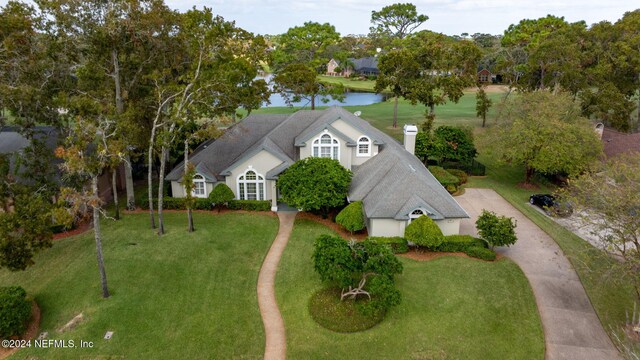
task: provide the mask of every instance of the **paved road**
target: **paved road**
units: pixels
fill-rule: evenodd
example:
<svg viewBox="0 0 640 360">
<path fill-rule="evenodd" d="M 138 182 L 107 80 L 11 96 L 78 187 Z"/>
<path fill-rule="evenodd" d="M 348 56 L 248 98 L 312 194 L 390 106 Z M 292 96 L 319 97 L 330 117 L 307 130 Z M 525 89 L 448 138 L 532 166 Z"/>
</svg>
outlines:
<svg viewBox="0 0 640 360">
<path fill-rule="evenodd" d="M 494 211 L 499 215 L 505 215 L 516 219 L 518 242 L 509 248 L 501 248 L 497 251 L 510 258 L 520 266 L 531 284 L 541 317 L 545 336 L 546 354 L 545 358 L 549 360 L 567 359 L 584 360 L 598 359 L 609 360 L 621 358 L 602 326 L 574 269 L 555 241 L 492 189 L 466 189 L 465 194 L 455 198 L 469 214 L 471 218 L 462 220 L 460 233 L 476 235 L 475 221 L 482 209 Z"/>
<path fill-rule="evenodd" d="M 275 292 L 275 279 L 276 273 L 281 256 L 285 248 L 292 230 L 296 214 L 296 212 L 278 212 L 280 224 L 278 233 L 263 263 L 259 273 L 257 289 L 258 301 L 265 331 L 266 342 L 264 360 L 284 360 L 286 357 L 286 335 L 283 320 L 276 301 Z"/>
</svg>

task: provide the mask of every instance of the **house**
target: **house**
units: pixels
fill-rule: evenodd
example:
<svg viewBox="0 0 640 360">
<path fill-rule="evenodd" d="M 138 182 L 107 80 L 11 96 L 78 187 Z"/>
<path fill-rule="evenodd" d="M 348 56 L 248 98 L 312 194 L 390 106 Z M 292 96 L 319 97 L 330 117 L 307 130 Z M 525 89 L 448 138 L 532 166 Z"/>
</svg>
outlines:
<svg viewBox="0 0 640 360">
<path fill-rule="evenodd" d="M 230 186 L 238 200 L 271 200 L 272 211 L 277 211 L 279 194 L 276 185 L 279 175 L 297 160 L 313 156 L 333 158 L 354 174 L 348 196 L 349 201 L 362 200 L 368 231 L 371 236 L 403 236 L 406 225 L 423 214 L 431 217 L 446 234 L 458 234 L 460 219 L 469 218 L 467 214 L 433 176 L 419 159 L 414 156 L 415 140 L 417 129 L 414 125 L 406 125 L 404 131 L 404 145 L 372 126 L 366 121 L 339 107 L 334 107 L 324 110 L 302 110 L 290 115 L 252 115 L 230 128 L 218 140 L 205 142 L 195 150 L 191 158 L 197 172 L 193 196 L 205 198 L 219 182 Z M 170 181 L 173 197 L 185 197 L 184 187 L 180 183 L 183 172 L 183 164 L 178 164 L 165 178 Z"/>
<path fill-rule="evenodd" d="M 370 75 L 379 75 L 378 60 L 376 57 L 357 58 L 350 58 L 342 65 L 338 60 L 332 59 L 327 63 L 327 70 L 326 75 L 331 76 L 342 76 L 347 77 L 354 73 L 365 76 Z"/>
<path fill-rule="evenodd" d="M 624 133 L 605 127 L 601 123 L 596 126 L 596 131 L 600 134 L 603 145 L 605 155 L 609 158 L 622 154 L 635 152 L 640 153 L 640 133 Z"/>
<path fill-rule="evenodd" d="M 492 82 L 493 77 L 491 72 L 488 69 L 484 68 L 477 72 L 477 78 L 478 82 L 483 83 L 487 83 Z"/>
</svg>

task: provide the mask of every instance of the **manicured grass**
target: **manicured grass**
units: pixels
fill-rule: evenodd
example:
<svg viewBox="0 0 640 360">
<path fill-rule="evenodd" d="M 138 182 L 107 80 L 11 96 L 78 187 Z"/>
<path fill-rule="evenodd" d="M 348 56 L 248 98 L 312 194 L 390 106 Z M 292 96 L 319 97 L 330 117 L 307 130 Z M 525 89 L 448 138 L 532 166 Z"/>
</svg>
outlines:
<svg viewBox="0 0 640 360">
<path fill-rule="evenodd" d="M 366 297 L 353 300 L 340 301 L 341 289 L 329 287 L 319 290 L 311 296 L 309 303 L 309 311 L 312 317 L 317 323 L 326 328 L 333 331 L 344 333 L 356 332 L 368 329 L 380 323 L 384 318 L 384 313 L 365 315 L 358 308 L 358 303 L 368 301 Z"/>
<path fill-rule="evenodd" d="M 165 213 L 167 234 L 160 238 L 147 227 L 147 214 L 127 214 L 119 222 L 103 221 L 105 263 L 112 297 L 106 300 L 101 297 L 92 230 L 77 237 L 56 241 L 53 247 L 42 252 L 35 258 L 35 265 L 24 272 L 12 273 L 0 270 L 0 285 L 21 285 L 35 298 L 42 310 L 41 331 L 49 331 L 49 338 L 94 341 L 93 349 L 24 349 L 15 354 L 17 358 L 64 359 L 90 358 L 165 359 L 239 358 L 244 359 L 262 359 L 264 350 L 264 334 L 256 296 L 256 286 L 259 269 L 278 228 L 277 218 L 258 214 L 226 214 L 194 213 L 196 233 L 186 233 L 186 213 Z M 82 311 L 86 320 L 71 331 L 60 335 L 56 330 Z M 106 331 L 115 331 L 112 340 L 102 340 Z"/>
<path fill-rule="evenodd" d="M 393 109 L 394 105 L 393 98 L 380 103 L 362 106 L 344 106 L 344 108 L 352 112 L 361 111 L 363 119 L 368 120 L 372 125 L 396 138 L 401 139 L 404 124 L 418 124 L 424 121 L 426 107 L 420 104 L 414 105 L 404 99 L 399 99 L 398 112 L 398 124 L 397 128 L 392 128 Z M 449 103 L 436 107 L 436 115 L 435 126 L 445 125 L 479 127 L 483 121 L 476 116 L 475 108 L 476 104 L 475 92 L 466 92 L 458 103 Z M 293 114 L 301 108 L 283 107 L 270 107 L 254 110 L 255 114 Z M 496 105 L 503 95 L 499 93 L 491 93 L 487 95 L 495 102 L 490 111 L 487 122 L 491 124 L 496 114 Z M 327 107 L 318 106 L 317 109 L 323 109 Z"/>
<path fill-rule="evenodd" d="M 317 77 L 321 82 L 342 84 L 345 88 L 356 91 L 374 92 L 375 80 L 360 80 L 356 78 L 346 78 L 342 77 L 326 76 L 322 75 Z"/>
<path fill-rule="evenodd" d="M 312 319 L 308 309 L 309 298 L 323 286 L 313 268 L 311 257 L 314 240 L 318 235 L 331 232 L 325 226 L 302 220 L 296 222 L 291 238 L 281 260 L 276 280 L 276 293 L 287 331 L 287 356 L 293 359 L 339 359 L 368 358 L 391 359 L 544 359 L 544 343 L 541 325 L 532 292 L 524 275 L 514 263 L 506 259 L 492 263 L 457 257 L 446 257 L 426 262 L 419 262 L 403 258 L 404 273 L 397 277 L 397 284 L 403 296 L 401 305 L 389 311 L 382 323 L 366 331 L 348 334 L 341 334 L 323 328 Z"/>
<path fill-rule="evenodd" d="M 488 154 L 479 156 L 479 161 L 487 166 L 487 178 L 470 177 L 466 187 L 492 188 L 496 191 L 556 241 L 573 265 L 606 331 L 611 334 L 615 333 L 621 336 L 621 327 L 625 321 L 625 311 L 631 312 L 636 299 L 632 287 L 621 285 L 621 276 L 611 270 L 614 260 L 603 252 L 558 224 L 528 204 L 529 196 L 534 193 L 547 193 L 553 191 L 553 186 L 538 181 L 539 189 L 529 190 L 518 187 L 518 184 L 524 181 L 524 171 L 523 167 L 506 164 L 501 164 Z"/>
</svg>

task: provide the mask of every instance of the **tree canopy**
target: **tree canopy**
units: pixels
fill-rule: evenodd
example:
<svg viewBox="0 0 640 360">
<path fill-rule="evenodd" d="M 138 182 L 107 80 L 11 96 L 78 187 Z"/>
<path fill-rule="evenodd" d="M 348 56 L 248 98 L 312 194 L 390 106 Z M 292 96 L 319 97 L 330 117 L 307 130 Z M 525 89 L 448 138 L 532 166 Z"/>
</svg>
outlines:
<svg viewBox="0 0 640 360">
<path fill-rule="evenodd" d="M 416 6 L 410 3 L 397 3 L 383 7 L 380 11 L 372 11 L 371 16 L 371 22 L 373 25 L 370 29 L 371 34 L 375 36 L 381 36 L 402 39 L 404 38 L 422 24 L 430 18 L 426 15 L 422 14 L 418 14 Z"/>
<path fill-rule="evenodd" d="M 307 211 L 316 211 L 320 210 L 325 214 L 330 208 L 342 206 L 345 202 L 352 176 L 351 171 L 344 168 L 337 160 L 315 157 L 309 157 L 296 162 L 281 174 L 277 183 L 283 201 L 289 205 Z"/>
<path fill-rule="evenodd" d="M 534 172 L 549 174 L 561 174 L 576 175 L 589 168 L 602 155 L 602 145 L 591 123 L 581 115 L 579 106 L 568 93 L 553 94 L 547 91 L 536 91 L 511 98 L 505 103 L 498 116 L 501 123 L 484 135 L 484 140 L 487 144 L 487 149 L 496 156 L 510 163 L 524 166 L 526 171 L 525 182 L 529 183 Z"/>
</svg>

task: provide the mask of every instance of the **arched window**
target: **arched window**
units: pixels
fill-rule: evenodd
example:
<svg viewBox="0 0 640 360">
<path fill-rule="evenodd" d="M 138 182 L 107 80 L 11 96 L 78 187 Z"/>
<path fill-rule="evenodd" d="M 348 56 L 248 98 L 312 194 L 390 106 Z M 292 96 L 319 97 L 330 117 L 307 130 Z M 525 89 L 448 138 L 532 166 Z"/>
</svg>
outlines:
<svg viewBox="0 0 640 360">
<path fill-rule="evenodd" d="M 408 223 L 409 224 L 414 220 L 420 217 L 420 216 L 427 215 L 428 217 L 428 212 L 427 212 L 424 210 L 419 208 L 414 210 L 409 214 L 409 218 Z"/>
<path fill-rule="evenodd" d="M 312 146 L 313 148 L 312 153 L 314 157 L 330 158 L 335 160 L 339 160 L 339 144 L 338 140 L 334 138 L 328 133 L 324 133 L 324 134 L 314 140 Z"/>
<path fill-rule="evenodd" d="M 205 198 L 206 196 L 206 185 L 205 180 L 203 176 L 199 174 L 196 174 L 193 179 L 193 182 L 194 186 L 192 192 L 192 196 L 200 198 Z"/>
<path fill-rule="evenodd" d="M 371 154 L 371 142 L 369 138 L 365 136 L 363 136 L 358 139 L 357 144 L 357 156 L 361 157 L 370 156 Z"/>
<path fill-rule="evenodd" d="M 241 200 L 264 200 L 265 196 L 265 181 L 263 176 L 257 173 L 254 170 L 250 169 L 243 174 L 238 177 L 238 198 Z"/>
</svg>

